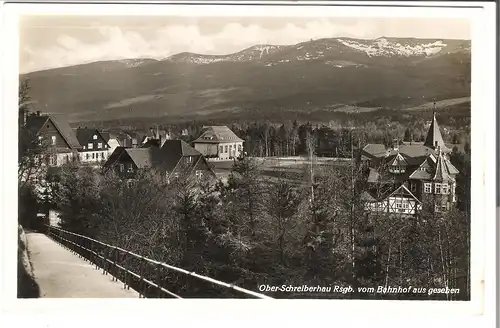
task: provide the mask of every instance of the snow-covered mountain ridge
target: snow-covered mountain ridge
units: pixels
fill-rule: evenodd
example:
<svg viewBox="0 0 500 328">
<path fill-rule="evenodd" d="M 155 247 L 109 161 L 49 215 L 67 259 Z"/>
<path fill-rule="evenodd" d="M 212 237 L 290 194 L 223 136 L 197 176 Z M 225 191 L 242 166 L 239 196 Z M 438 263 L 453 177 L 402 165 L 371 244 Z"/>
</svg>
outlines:
<svg viewBox="0 0 500 328">
<path fill-rule="evenodd" d="M 464 40 L 416 39 L 382 38 L 372 40 L 345 38 L 333 38 L 314 40 L 299 43 L 295 45 L 256 45 L 233 54 L 221 55 L 208 55 L 189 53 L 182 53 L 167 57 L 164 61 L 177 63 L 208 64 L 219 62 L 243 62 L 248 61 L 261 62 L 268 66 L 299 61 L 320 60 L 330 61 L 337 59 L 345 59 L 350 54 L 357 56 L 396 58 L 418 57 L 423 58 L 458 52 L 466 53 L 470 51 L 470 41 Z"/>
</svg>

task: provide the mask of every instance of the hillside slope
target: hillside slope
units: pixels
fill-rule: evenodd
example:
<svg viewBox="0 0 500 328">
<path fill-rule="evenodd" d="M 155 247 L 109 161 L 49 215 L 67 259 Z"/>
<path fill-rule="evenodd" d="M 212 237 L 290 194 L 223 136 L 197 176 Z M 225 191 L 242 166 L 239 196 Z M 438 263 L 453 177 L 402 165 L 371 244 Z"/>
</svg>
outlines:
<svg viewBox="0 0 500 328">
<path fill-rule="evenodd" d="M 397 108 L 418 106 L 435 98 L 439 100 L 470 96 L 470 41 L 379 38 L 374 40 L 360 40 L 344 38 L 314 40 L 287 46 L 257 45 L 233 54 L 216 56 L 182 53 L 161 60 L 139 59 L 99 62 L 30 73 L 20 77 L 30 79 L 32 96 L 41 111 L 69 114 L 72 121 L 92 121 L 122 118 L 142 117 L 159 118 L 179 117 L 236 116 L 241 118 L 258 115 L 271 120 L 280 112 L 328 112 L 340 106 Z"/>
</svg>

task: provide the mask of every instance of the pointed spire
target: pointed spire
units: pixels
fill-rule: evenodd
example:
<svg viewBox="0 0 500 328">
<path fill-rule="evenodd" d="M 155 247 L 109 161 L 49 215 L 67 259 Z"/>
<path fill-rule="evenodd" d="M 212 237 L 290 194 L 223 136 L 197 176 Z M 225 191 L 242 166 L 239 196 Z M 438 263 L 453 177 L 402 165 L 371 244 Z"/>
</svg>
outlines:
<svg viewBox="0 0 500 328">
<path fill-rule="evenodd" d="M 447 150 L 447 148 L 442 137 L 438 123 L 436 117 L 436 103 L 434 100 L 433 113 L 433 118 L 427 134 L 427 136 L 425 140 L 424 145 L 435 150 L 439 149 L 445 151 Z"/>
</svg>

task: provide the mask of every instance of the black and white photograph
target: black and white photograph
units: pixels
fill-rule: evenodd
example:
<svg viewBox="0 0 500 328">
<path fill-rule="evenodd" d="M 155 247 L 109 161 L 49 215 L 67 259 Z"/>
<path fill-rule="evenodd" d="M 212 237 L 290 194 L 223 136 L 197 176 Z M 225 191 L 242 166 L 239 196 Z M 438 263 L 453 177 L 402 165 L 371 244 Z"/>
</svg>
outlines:
<svg viewBox="0 0 500 328">
<path fill-rule="evenodd" d="M 234 299 L 292 299 L 413 301 L 462 303 L 484 294 L 484 268 L 474 266 L 473 243 L 482 242 L 473 231 L 486 215 L 481 197 L 484 182 L 472 182 L 484 176 L 484 152 L 495 152 L 494 141 L 473 142 L 485 138 L 478 118 L 495 112 L 476 103 L 471 61 L 475 55 L 473 19 L 464 15 L 391 15 L 391 7 L 360 13 L 316 7 L 302 16 L 298 7 L 287 16 L 285 5 L 274 14 L 258 14 L 255 8 L 220 11 L 198 8 L 186 14 L 44 13 L 18 16 L 17 151 L 17 298 Z"/>
</svg>

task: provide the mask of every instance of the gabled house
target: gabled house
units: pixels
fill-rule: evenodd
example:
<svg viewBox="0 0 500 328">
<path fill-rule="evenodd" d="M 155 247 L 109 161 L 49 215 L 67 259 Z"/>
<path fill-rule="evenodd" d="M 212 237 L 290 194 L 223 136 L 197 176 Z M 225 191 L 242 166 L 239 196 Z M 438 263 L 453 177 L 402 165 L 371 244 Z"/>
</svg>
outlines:
<svg viewBox="0 0 500 328">
<path fill-rule="evenodd" d="M 232 131 L 226 126 L 203 126 L 202 133 L 197 139 L 193 141 L 194 148 L 204 155 L 205 157 L 220 160 L 227 160 L 237 158 L 243 156 L 243 140 L 241 139 Z"/>
<path fill-rule="evenodd" d="M 47 147 L 48 157 L 48 166 L 59 166 L 77 159 L 77 153 L 80 148 L 80 145 L 72 128 L 64 115 L 58 114 L 42 114 L 38 111 L 36 114 L 32 114 L 26 117 L 26 128 L 31 131 L 33 135 L 37 137 L 41 143 L 43 139 Z"/>
<path fill-rule="evenodd" d="M 106 140 L 98 130 L 94 128 L 79 128 L 75 130 L 78 141 L 82 147 L 79 150 L 79 156 L 80 162 L 85 163 L 92 163 L 103 162 L 107 159 L 109 154 L 108 151 L 110 147 Z"/>
<path fill-rule="evenodd" d="M 449 160 L 450 148 L 445 145 L 434 113 L 427 136 L 424 143 L 410 143 L 396 144 L 390 149 L 386 149 L 384 145 L 376 144 L 368 144 L 361 151 L 361 162 L 365 163 L 369 170 L 367 181 L 369 188 L 363 193 L 362 198 L 370 211 L 415 215 L 425 207 L 435 212 L 444 212 L 450 209 L 456 201 L 456 176 L 459 172 Z"/>
<path fill-rule="evenodd" d="M 104 166 L 107 170 L 112 169 L 124 178 L 133 178 L 139 169 L 152 169 L 156 170 L 163 175 L 167 181 L 186 175 L 191 175 L 197 178 L 207 177 L 211 178 L 215 178 L 215 174 L 203 155 L 190 146 L 182 140 L 166 140 L 160 148 L 157 144 L 148 143 L 149 146 L 138 148 L 132 148 L 118 147 L 108 159 Z"/>
</svg>

